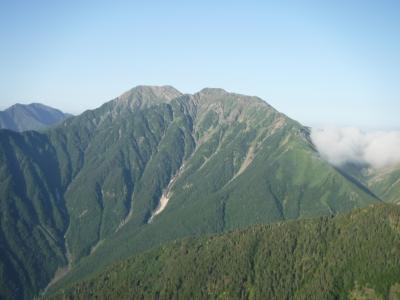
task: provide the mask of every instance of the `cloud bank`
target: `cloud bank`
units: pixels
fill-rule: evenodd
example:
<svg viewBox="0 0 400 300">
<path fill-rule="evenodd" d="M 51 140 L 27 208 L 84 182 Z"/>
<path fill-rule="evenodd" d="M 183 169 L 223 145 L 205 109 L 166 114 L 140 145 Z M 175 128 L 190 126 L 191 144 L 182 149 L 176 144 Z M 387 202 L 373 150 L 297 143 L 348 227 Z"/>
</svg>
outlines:
<svg viewBox="0 0 400 300">
<path fill-rule="evenodd" d="M 369 165 L 377 169 L 400 163 L 400 131 L 384 131 L 364 132 L 356 128 L 348 127 L 344 128 L 334 128 L 312 129 L 311 136 L 313 142 L 322 156 L 334 165 L 339 166 L 349 162 Z"/>
</svg>

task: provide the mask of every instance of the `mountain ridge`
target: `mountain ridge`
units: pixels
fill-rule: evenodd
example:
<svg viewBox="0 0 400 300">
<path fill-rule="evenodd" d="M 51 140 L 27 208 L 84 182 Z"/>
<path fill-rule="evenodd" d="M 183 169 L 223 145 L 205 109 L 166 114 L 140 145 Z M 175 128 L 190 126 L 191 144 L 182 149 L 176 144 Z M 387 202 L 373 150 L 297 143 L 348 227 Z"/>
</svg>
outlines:
<svg viewBox="0 0 400 300">
<path fill-rule="evenodd" d="M 43 104 L 39 103 L 23 104 L 17 103 L 1 112 L 0 110 L 0 129 L 7 129 L 15 131 L 38 130 L 42 130 L 56 125 L 60 123 L 73 115 L 65 113 L 59 110 Z"/>
</svg>

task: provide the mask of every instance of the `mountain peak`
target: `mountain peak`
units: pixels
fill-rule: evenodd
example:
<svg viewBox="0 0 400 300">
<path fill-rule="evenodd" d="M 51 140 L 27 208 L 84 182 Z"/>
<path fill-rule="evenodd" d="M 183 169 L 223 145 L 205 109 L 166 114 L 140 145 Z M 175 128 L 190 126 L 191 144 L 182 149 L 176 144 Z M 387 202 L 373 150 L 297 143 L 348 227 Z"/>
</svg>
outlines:
<svg viewBox="0 0 400 300">
<path fill-rule="evenodd" d="M 200 94 L 217 94 L 219 95 L 228 93 L 227 91 L 221 88 L 215 88 L 208 87 L 204 88 L 197 93 Z"/>
<path fill-rule="evenodd" d="M 168 85 L 160 86 L 139 85 L 124 93 L 117 99 L 124 101 L 128 101 L 133 100 L 131 99 L 135 97 L 144 98 L 153 98 L 166 101 L 169 101 L 173 99 L 182 95 L 183 94 L 173 87 Z"/>
<path fill-rule="evenodd" d="M 64 113 L 62 111 L 40 103 L 35 103 L 25 104 L 17 103 L 2 111 L 0 111 L 0 129 L 9 129 L 15 131 L 38 130 L 44 129 L 57 124 L 61 122 L 72 115 Z"/>
<path fill-rule="evenodd" d="M 206 105 L 209 105 L 215 103 L 221 102 L 232 101 L 241 107 L 246 106 L 251 106 L 255 105 L 258 106 L 267 107 L 268 109 L 272 108 L 267 102 L 258 97 L 241 94 L 229 92 L 221 88 L 212 88 L 206 87 L 193 95 L 201 102 Z"/>
<path fill-rule="evenodd" d="M 140 85 L 135 87 L 124 93 L 112 101 L 113 105 L 118 109 L 134 109 L 148 107 L 162 103 L 168 103 L 173 99 L 178 97 L 183 94 L 173 87 L 168 85 L 162 86 L 156 86 Z"/>
</svg>

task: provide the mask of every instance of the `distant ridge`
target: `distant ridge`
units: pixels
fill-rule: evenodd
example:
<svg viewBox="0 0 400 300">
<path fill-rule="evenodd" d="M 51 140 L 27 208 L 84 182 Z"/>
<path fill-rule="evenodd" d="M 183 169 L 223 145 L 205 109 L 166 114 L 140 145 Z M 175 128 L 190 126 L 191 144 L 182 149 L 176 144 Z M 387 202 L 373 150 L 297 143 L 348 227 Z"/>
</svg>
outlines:
<svg viewBox="0 0 400 300">
<path fill-rule="evenodd" d="M 30 130 L 41 130 L 55 125 L 59 123 L 72 115 L 63 112 L 57 109 L 38 103 L 33 103 L 25 105 L 20 103 L 13 105 L 5 110 L 0 112 L 0 129 L 7 129 L 20 132 Z"/>
</svg>

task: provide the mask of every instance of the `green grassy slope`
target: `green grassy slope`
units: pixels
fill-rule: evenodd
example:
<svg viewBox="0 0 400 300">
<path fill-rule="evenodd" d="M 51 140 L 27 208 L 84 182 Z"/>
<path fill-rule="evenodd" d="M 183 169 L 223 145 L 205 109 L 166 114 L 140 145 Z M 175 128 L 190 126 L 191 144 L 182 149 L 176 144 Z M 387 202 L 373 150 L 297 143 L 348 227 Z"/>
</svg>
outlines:
<svg viewBox="0 0 400 300">
<path fill-rule="evenodd" d="M 193 95 L 182 95 L 171 87 L 147 87 L 139 86 L 98 108 L 66 120 L 56 128 L 40 133 L 12 134 L 8 131 L 0 131 L 0 152 L 3 156 L 0 167 L 0 177 L 5 178 L 1 184 L 0 204 L 13 207 L 2 211 L 1 233 L 7 241 L 2 251 L 9 254 L 0 257 L 4 276 L 11 278 L 0 293 L 12 286 L 29 291 L 29 295 L 37 293 L 46 286 L 52 273 L 59 267 L 68 267 L 69 274 L 53 287 L 81 279 L 93 272 L 98 271 L 112 263 L 159 244 L 181 237 L 221 232 L 254 224 L 275 222 L 283 220 L 334 214 L 380 201 L 358 182 L 350 180 L 339 171 L 321 159 L 310 141 L 307 129 L 277 111 L 260 99 L 226 92 L 220 89 L 205 89 Z M 46 274 L 40 281 L 32 268 L 23 272 L 27 282 L 19 282 L 22 273 L 16 273 L 16 267 L 10 267 L 11 257 L 25 241 L 13 233 L 18 226 L 9 226 L 5 222 L 18 223 L 18 216 L 28 211 L 22 206 L 15 206 L 14 193 L 23 198 L 23 204 L 31 207 L 26 219 L 31 215 L 44 215 L 37 221 L 28 220 L 26 226 L 30 228 L 44 224 L 54 240 L 54 252 L 45 259 L 41 256 L 31 258 L 34 263 L 52 262 L 45 266 Z M 28 193 L 18 195 L 24 182 L 30 183 Z M 163 210 L 159 209 L 161 199 L 170 199 Z M 25 142 L 19 144 L 7 142 L 11 138 Z M 25 265 L 25 259 L 22 255 L 19 265 Z M 45 209 L 41 213 L 41 207 L 31 203 L 40 203 Z M 12 157 L 13 152 L 18 152 L 18 160 Z M 31 249 L 42 249 L 36 243 Z"/>
<path fill-rule="evenodd" d="M 56 299 L 261 299 L 366 299 L 362 296 L 369 295 L 373 299 L 398 299 L 400 295 L 400 207 L 395 205 L 379 205 L 354 211 L 348 214 L 309 220 L 294 221 L 265 226 L 255 226 L 248 229 L 215 236 L 196 239 L 192 238 L 174 242 L 146 252 L 111 267 L 101 274 L 59 291 L 50 297 Z"/>
<path fill-rule="evenodd" d="M 372 191 L 373 191 L 378 195 L 386 202 L 399 203 L 400 195 L 400 164 L 395 166 L 390 167 L 377 171 L 373 172 L 368 179 L 368 185 Z"/>
<path fill-rule="evenodd" d="M 348 176 L 353 178 L 359 182 L 363 183 L 373 193 L 384 202 L 394 203 L 398 203 L 400 196 L 400 164 L 387 166 L 379 169 L 376 169 L 366 165 L 362 165 L 352 164 L 349 163 L 341 167 L 342 171 Z"/>
</svg>

